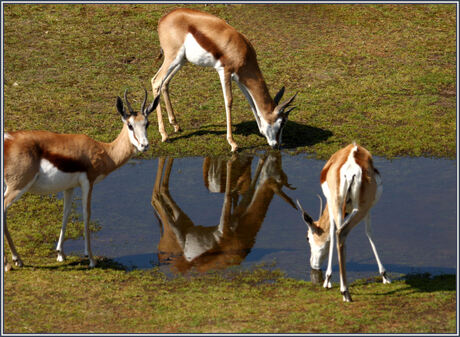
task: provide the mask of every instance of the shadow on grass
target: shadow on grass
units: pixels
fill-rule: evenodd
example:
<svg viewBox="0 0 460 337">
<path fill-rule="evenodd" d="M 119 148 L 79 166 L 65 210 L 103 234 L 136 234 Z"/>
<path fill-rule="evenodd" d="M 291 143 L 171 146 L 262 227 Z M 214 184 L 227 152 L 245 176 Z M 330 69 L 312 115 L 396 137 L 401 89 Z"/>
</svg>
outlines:
<svg viewBox="0 0 460 337">
<path fill-rule="evenodd" d="M 283 143 L 282 147 L 285 149 L 293 149 L 298 147 L 311 146 L 324 141 L 333 135 L 331 131 L 297 123 L 289 120 L 283 132 Z M 259 132 L 257 125 L 255 121 L 246 121 L 235 125 L 235 134 L 246 136 L 253 134 L 257 134 L 263 137 Z"/>
<path fill-rule="evenodd" d="M 373 295 L 380 296 L 384 296 L 393 295 L 410 290 L 413 292 L 429 293 L 443 291 L 456 291 L 456 275 L 452 274 L 444 274 L 433 276 L 428 273 L 422 273 L 420 274 L 409 274 L 405 275 L 402 279 L 407 286 L 406 287 L 390 290 L 386 292 L 378 293 Z M 356 282 L 357 285 L 367 283 L 368 281 L 361 280 Z M 376 282 L 381 282 L 381 277 L 377 277 L 373 279 Z"/>
<path fill-rule="evenodd" d="M 283 132 L 283 143 L 282 147 L 285 149 L 293 149 L 299 147 L 311 146 L 324 141 L 333 135 L 331 131 L 297 123 L 289 120 Z M 247 137 L 251 135 L 259 135 L 261 138 L 265 138 L 260 133 L 256 121 L 245 121 L 234 125 L 234 134 Z M 170 141 L 175 141 L 181 139 L 186 139 L 197 136 L 208 135 L 225 135 L 227 131 L 220 131 L 199 129 L 199 130 L 183 135 L 173 137 Z M 207 128 L 214 127 L 214 125 L 208 125 Z M 215 127 L 223 127 L 219 126 L 215 125 Z"/>
<path fill-rule="evenodd" d="M 89 260 L 86 258 L 79 258 L 77 259 L 72 259 L 72 261 L 64 262 L 60 264 L 46 265 L 24 265 L 23 269 L 24 268 L 28 268 L 48 270 L 71 271 L 91 270 L 93 268 L 89 268 Z M 125 266 L 111 259 L 103 257 L 95 257 L 96 263 L 95 269 L 101 269 L 108 270 L 106 269 L 117 270 L 122 270 L 126 271 L 127 269 Z M 13 268 L 13 270 L 20 270 L 17 268 Z"/>
<path fill-rule="evenodd" d="M 424 273 L 422 274 L 410 274 L 405 277 L 405 282 L 411 287 L 416 289 L 421 292 L 449 291 L 456 291 L 456 275 L 452 274 L 444 274 L 440 275 L 432 276 L 428 273 Z"/>
</svg>

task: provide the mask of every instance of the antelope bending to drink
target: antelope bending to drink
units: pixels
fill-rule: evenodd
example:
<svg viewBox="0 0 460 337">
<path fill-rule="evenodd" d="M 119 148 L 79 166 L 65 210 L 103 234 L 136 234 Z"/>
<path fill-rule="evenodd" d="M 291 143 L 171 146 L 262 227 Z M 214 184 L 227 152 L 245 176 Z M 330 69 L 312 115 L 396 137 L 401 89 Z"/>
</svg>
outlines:
<svg viewBox="0 0 460 337">
<path fill-rule="evenodd" d="M 231 111 L 233 98 L 231 84 L 232 80 L 236 82 L 247 99 L 255 117 L 260 133 L 265 136 L 269 145 L 274 148 L 280 147 L 282 140 L 282 132 L 290 111 L 295 108 L 287 109 L 294 99 L 296 94 L 280 105 L 279 103 L 284 93 L 284 86 L 272 100 L 258 65 L 254 48 L 244 35 L 238 32 L 224 21 L 210 14 L 190 9 L 181 8 L 172 11 L 161 18 L 158 25 L 158 33 L 160 44 L 164 54 L 164 60 L 162 65 L 151 81 L 154 97 L 158 96 L 161 88 L 170 122 L 174 127 L 175 133 L 181 130 L 176 120 L 169 97 L 169 82 L 184 64 L 186 60 L 198 66 L 214 67 L 218 72 L 223 92 L 225 105 L 227 125 L 227 140 L 233 152 L 239 148 L 233 139 L 232 132 Z M 163 143 L 168 137 L 164 127 L 160 104 L 157 108 L 159 129 Z"/>
<path fill-rule="evenodd" d="M 19 268 L 23 264 L 16 250 L 6 224 L 6 211 L 11 204 L 27 192 L 38 194 L 48 194 L 64 191 L 64 211 L 61 230 L 57 247 L 58 261 L 64 261 L 63 242 L 67 223 L 71 208 L 73 191 L 76 186 L 81 186 L 85 236 L 85 254 L 89 257 L 90 267 L 94 267 L 95 263 L 90 246 L 90 235 L 88 227 L 90 216 L 91 195 L 94 184 L 100 181 L 110 173 L 124 164 L 137 151 L 145 152 L 148 147 L 147 131 L 148 123 L 148 116 L 159 101 L 155 99 L 152 104 L 146 108 L 147 93 L 144 88 L 145 95 L 140 114 L 133 110 L 127 98 L 127 89 L 124 96 L 128 112 L 124 107 L 121 98 L 117 97 L 117 110 L 122 115 L 123 127 L 117 138 L 112 143 L 105 143 L 94 140 L 84 134 L 61 134 L 45 131 L 21 131 L 5 133 L 4 142 L 4 179 L 6 186 L 4 194 L 4 232 L 12 253 L 12 259 Z M 11 269 L 4 254 L 4 267 L 6 272 Z"/>
<path fill-rule="evenodd" d="M 372 238 L 371 227 L 370 210 L 380 198 L 382 191 L 381 179 L 378 170 L 374 168 L 371 154 L 364 148 L 355 144 L 351 144 L 333 154 L 321 172 L 320 180 L 323 193 L 328 201 L 323 212 L 320 204 L 320 217 L 318 221 L 314 221 L 302 208 L 298 200 L 297 202 L 304 220 L 308 226 L 308 233 L 307 237 L 311 250 L 311 257 L 310 262 L 312 269 L 319 270 L 328 252 L 328 264 L 324 284 L 324 288 L 331 288 L 332 260 L 333 249 L 335 236 L 337 236 L 337 246 L 340 276 L 340 288 L 344 301 L 352 301 L 348 288 L 346 279 L 345 256 L 345 240 L 351 229 L 364 219 L 366 226 L 366 233 L 375 256 L 384 283 L 391 283 L 386 273 L 385 269 L 380 261 L 375 245 Z"/>
</svg>

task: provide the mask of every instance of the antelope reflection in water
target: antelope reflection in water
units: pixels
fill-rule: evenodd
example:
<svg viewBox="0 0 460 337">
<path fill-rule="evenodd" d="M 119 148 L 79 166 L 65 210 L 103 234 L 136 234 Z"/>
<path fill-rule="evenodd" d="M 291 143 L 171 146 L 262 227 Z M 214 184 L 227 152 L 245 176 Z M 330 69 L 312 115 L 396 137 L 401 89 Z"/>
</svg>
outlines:
<svg viewBox="0 0 460 337">
<path fill-rule="evenodd" d="M 196 225 L 181 209 L 172 198 L 169 189 L 169 182 L 173 162 L 172 158 L 159 158 L 158 167 L 152 198 L 152 205 L 162 228 L 162 234 L 158 247 L 159 260 L 160 264 L 172 264 L 172 269 L 183 274 L 192 269 L 203 272 L 213 269 L 223 269 L 232 265 L 239 265 L 251 251 L 274 195 L 278 195 L 295 209 L 297 208 L 292 200 L 281 188 L 295 189 L 289 185 L 287 176 L 282 170 L 280 154 L 271 154 L 259 159 L 255 174 L 251 177 L 251 165 L 253 157 L 235 155 L 230 160 L 205 158 L 203 164 L 203 177 L 206 188 L 212 193 L 224 193 L 224 199 L 220 218 L 217 226 L 208 226 Z"/>
</svg>

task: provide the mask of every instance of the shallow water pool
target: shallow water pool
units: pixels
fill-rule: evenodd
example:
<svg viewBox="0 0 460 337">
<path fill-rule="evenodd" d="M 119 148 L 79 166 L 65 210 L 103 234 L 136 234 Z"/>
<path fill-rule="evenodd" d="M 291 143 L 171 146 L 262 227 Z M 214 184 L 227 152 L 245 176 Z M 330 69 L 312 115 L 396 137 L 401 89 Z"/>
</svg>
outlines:
<svg viewBox="0 0 460 337">
<path fill-rule="evenodd" d="M 316 220 L 319 210 L 318 194 L 322 194 L 319 182 L 319 174 L 326 161 L 310 159 L 302 155 L 294 156 L 270 153 L 257 156 L 238 155 L 231 158 L 157 158 L 150 160 L 133 160 L 95 186 L 92 201 L 92 219 L 101 224 L 101 231 L 92 234 L 92 247 L 94 255 L 109 257 L 131 268 L 150 268 L 158 266 L 167 273 L 183 273 L 216 269 L 245 267 L 266 263 L 285 272 L 290 277 L 309 280 L 309 247 L 305 237 L 307 229 L 298 212 L 292 205 L 297 198 Z M 403 158 L 390 161 L 374 156 L 374 163 L 381 173 L 384 188 L 381 200 L 371 209 L 374 240 L 382 262 L 392 277 L 414 272 L 445 273 L 456 273 L 457 257 L 457 169 L 455 160 L 420 158 Z M 349 280 L 378 276 L 378 268 L 365 233 L 364 224 L 358 224 L 347 237 L 347 276 Z M 81 255 L 84 249 L 83 239 L 65 241 L 65 252 Z M 333 280 L 338 281 L 337 257 L 334 256 Z"/>
</svg>

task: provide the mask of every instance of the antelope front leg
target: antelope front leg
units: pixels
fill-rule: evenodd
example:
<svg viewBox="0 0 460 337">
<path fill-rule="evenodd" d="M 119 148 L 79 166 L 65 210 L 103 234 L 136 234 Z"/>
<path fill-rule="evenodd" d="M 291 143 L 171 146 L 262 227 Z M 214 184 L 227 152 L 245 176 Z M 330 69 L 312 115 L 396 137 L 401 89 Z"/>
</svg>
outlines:
<svg viewBox="0 0 460 337">
<path fill-rule="evenodd" d="M 328 263 L 325 277 L 323 285 L 324 288 L 331 288 L 332 286 L 331 282 L 332 268 L 333 251 L 334 247 L 335 229 L 335 225 L 332 207 L 327 208 L 329 212 L 330 226 L 330 241 L 328 257 Z"/>
<path fill-rule="evenodd" d="M 62 262 L 65 260 L 65 255 L 63 249 L 63 242 L 65 237 L 66 227 L 68 220 L 70 214 L 72 201 L 73 189 L 69 189 L 65 191 L 64 192 L 64 208 L 62 225 L 59 238 L 56 249 L 57 253 L 57 261 Z"/>
<path fill-rule="evenodd" d="M 161 105 L 159 102 L 158 105 L 156 109 L 157 114 L 158 128 L 162 138 L 162 142 L 166 142 L 168 139 L 168 135 L 165 129 L 163 120 L 162 115 Z M 152 80 L 153 96 L 156 97 L 159 95 L 159 91 L 160 89 L 155 83 L 155 78 L 157 77 L 153 77 Z"/>
<path fill-rule="evenodd" d="M 232 130 L 231 112 L 233 97 L 232 98 L 231 77 L 231 73 L 227 72 L 223 67 L 217 70 L 219 75 L 222 87 L 224 98 L 226 114 L 227 128 L 227 140 L 231 147 L 231 151 L 235 153 L 238 149 L 238 146 L 234 140 L 233 141 Z"/>
<path fill-rule="evenodd" d="M 346 249 L 345 245 L 346 233 L 342 232 L 343 231 L 338 230 L 337 237 L 337 246 L 338 256 L 340 275 L 340 290 L 343 297 L 343 301 L 348 302 L 352 302 L 352 299 L 348 289 L 346 278 Z"/>
<path fill-rule="evenodd" d="M 180 69 L 183 65 L 183 62 L 177 65 L 166 79 L 163 84 L 161 88 L 161 92 L 162 92 L 166 108 L 168 115 L 169 122 L 174 128 L 174 132 L 181 132 L 181 129 L 176 119 L 174 111 L 172 107 L 172 106 L 169 95 L 169 83 L 173 77 Z"/>
<path fill-rule="evenodd" d="M 163 85 L 170 80 L 174 75 L 180 68 L 185 61 L 185 54 L 179 54 L 181 51 L 177 51 L 167 56 L 166 55 L 162 65 L 156 74 L 151 80 L 152 87 L 154 99 L 158 96 Z M 157 110 L 157 115 L 159 131 L 162 137 L 162 142 L 166 142 L 168 139 L 168 135 L 165 130 L 162 116 L 161 107 L 158 103 Z M 170 105 L 169 99 L 168 95 L 168 101 Z"/>
<path fill-rule="evenodd" d="M 95 267 L 95 262 L 92 253 L 90 242 L 90 238 L 89 223 L 91 212 L 91 198 L 93 185 L 87 180 L 81 184 L 82 194 L 82 202 L 84 222 L 85 247 L 85 256 L 88 256 L 90 262 L 89 267 L 91 268 Z"/>
</svg>

